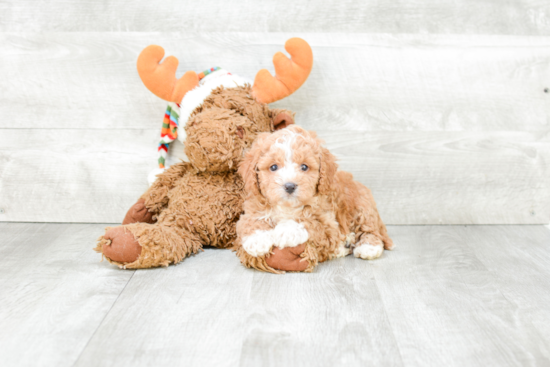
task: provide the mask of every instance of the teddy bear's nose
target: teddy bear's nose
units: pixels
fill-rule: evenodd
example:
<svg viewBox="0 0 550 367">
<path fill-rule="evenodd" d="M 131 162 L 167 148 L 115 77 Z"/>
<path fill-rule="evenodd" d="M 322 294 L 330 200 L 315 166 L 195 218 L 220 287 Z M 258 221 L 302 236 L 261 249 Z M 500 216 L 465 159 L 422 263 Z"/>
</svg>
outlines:
<svg viewBox="0 0 550 367">
<path fill-rule="evenodd" d="M 285 183 L 284 187 L 285 191 L 289 194 L 292 194 L 295 190 L 297 185 L 295 183 L 289 182 L 287 183 Z"/>
</svg>

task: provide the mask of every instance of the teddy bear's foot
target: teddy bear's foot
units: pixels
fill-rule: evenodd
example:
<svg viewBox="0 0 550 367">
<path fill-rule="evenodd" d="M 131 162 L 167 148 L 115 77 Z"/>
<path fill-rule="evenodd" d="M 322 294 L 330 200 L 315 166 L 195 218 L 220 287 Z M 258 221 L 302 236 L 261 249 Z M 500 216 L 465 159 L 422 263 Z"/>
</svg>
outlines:
<svg viewBox="0 0 550 367">
<path fill-rule="evenodd" d="M 151 224 L 155 222 L 153 219 L 153 213 L 149 212 L 145 205 L 145 200 L 140 198 L 128 211 L 122 223 L 123 225 L 127 224 L 136 223 L 149 223 Z"/>
<path fill-rule="evenodd" d="M 124 227 L 120 226 L 121 227 L 108 228 L 104 236 L 100 237 L 99 242 L 95 250 L 102 253 L 109 261 L 120 264 L 134 263 L 138 259 L 142 252 L 142 248 L 133 234 Z"/>
<path fill-rule="evenodd" d="M 305 271 L 310 266 L 309 262 L 305 259 L 300 256 L 305 250 L 306 244 L 302 244 L 294 247 L 286 247 L 281 249 L 277 247 L 274 247 L 271 255 L 266 256 L 265 261 L 271 268 L 284 271 L 294 271 L 298 272 Z"/>
<path fill-rule="evenodd" d="M 95 251 L 102 253 L 109 262 L 127 269 L 139 269 L 165 266 L 178 263 L 188 256 L 202 250 L 202 245 L 198 236 L 180 228 L 156 224 L 134 223 L 128 225 L 111 228 L 107 228 L 105 235 L 100 237 Z"/>
<path fill-rule="evenodd" d="M 311 253 L 311 247 L 308 253 L 305 243 L 294 247 L 287 247 L 282 249 L 277 247 L 273 248 L 272 253 L 264 256 L 255 256 L 251 255 L 241 246 L 235 249 L 242 264 L 249 268 L 253 268 L 257 270 L 279 274 L 283 274 L 285 271 L 308 272 L 312 271 L 317 262 L 314 258 L 314 254 Z M 302 257 L 305 251 L 307 252 L 305 257 Z"/>
</svg>

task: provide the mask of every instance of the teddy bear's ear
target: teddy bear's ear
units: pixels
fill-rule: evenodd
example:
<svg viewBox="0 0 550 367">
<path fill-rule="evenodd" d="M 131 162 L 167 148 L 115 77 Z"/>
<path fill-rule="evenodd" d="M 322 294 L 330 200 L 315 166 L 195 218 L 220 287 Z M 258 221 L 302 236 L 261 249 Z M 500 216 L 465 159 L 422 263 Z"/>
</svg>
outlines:
<svg viewBox="0 0 550 367">
<path fill-rule="evenodd" d="M 318 192 L 323 195 L 329 194 L 332 189 L 338 167 L 336 162 L 336 158 L 326 147 L 321 147 L 320 164 L 320 173 L 318 185 Z"/>
<path fill-rule="evenodd" d="M 248 195 L 261 196 L 261 193 L 257 169 L 257 165 L 262 152 L 262 143 L 269 134 L 268 132 L 263 134 L 259 134 L 252 146 L 246 153 L 242 161 L 239 166 L 238 171 L 244 181 L 245 191 Z"/>
<path fill-rule="evenodd" d="M 295 113 L 288 110 L 280 109 L 271 110 L 272 116 L 273 126 L 275 131 L 285 128 L 295 123 L 294 119 Z"/>
</svg>

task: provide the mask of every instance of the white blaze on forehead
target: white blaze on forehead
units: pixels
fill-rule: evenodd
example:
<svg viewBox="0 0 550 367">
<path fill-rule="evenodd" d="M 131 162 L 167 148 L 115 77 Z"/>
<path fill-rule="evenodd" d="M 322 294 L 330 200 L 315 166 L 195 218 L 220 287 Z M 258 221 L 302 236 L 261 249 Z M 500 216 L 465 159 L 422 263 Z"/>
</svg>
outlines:
<svg viewBox="0 0 550 367">
<path fill-rule="evenodd" d="M 285 155 L 285 164 L 287 161 L 292 162 L 292 146 L 296 139 L 297 134 L 291 131 L 285 131 L 285 134 L 281 137 L 277 139 L 273 146 L 275 148 L 281 149 L 284 151 Z"/>
<path fill-rule="evenodd" d="M 292 146 L 296 140 L 299 135 L 291 131 L 285 131 L 284 135 L 276 140 L 271 149 L 282 149 L 285 155 L 284 167 L 280 168 L 276 173 L 277 177 L 277 183 L 283 185 L 288 182 L 292 182 L 296 179 L 297 165 L 293 160 L 293 151 Z"/>
</svg>

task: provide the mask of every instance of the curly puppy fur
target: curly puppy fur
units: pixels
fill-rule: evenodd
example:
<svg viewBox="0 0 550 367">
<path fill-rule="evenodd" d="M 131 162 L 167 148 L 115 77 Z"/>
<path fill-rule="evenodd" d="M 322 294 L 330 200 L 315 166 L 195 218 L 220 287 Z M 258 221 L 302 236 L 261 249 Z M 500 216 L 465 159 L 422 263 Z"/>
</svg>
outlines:
<svg viewBox="0 0 550 367">
<path fill-rule="evenodd" d="M 354 256 L 370 260 L 381 255 L 384 249 L 391 249 L 393 244 L 380 217 L 370 190 L 360 183 L 354 180 L 352 174 L 337 170 L 336 158 L 322 144 L 315 134 L 294 125 L 272 134 L 260 134 L 240 165 L 239 172 L 244 180 L 246 196 L 244 207 L 245 214 L 241 216 L 237 226 L 237 255 L 245 266 L 276 273 L 281 272 L 267 265 L 267 261 L 274 247 L 293 247 L 305 242 L 305 251 L 300 255 L 307 264 L 305 271 L 310 272 L 318 263 L 348 254 L 353 250 Z"/>
<path fill-rule="evenodd" d="M 149 213 L 142 216 L 147 220 L 122 226 L 124 230 L 132 233 L 141 250 L 139 257 L 132 262 L 118 262 L 108 258 L 110 262 L 125 268 L 148 268 L 178 263 L 188 256 L 201 250 L 204 244 L 222 248 L 232 247 L 236 237 L 236 224 L 243 210 L 244 192 L 243 181 L 236 171 L 245 150 L 250 147 L 258 134 L 274 131 L 274 120 L 282 126 L 293 123 L 293 113 L 285 110 L 270 110 L 267 106 L 253 99 L 250 86 L 225 89 L 221 87 L 213 91 L 203 104 L 194 110 L 185 127 L 186 134 L 185 151 L 191 163 L 183 162 L 170 166 L 141 197 L 136 205 L 145 205 Z M 110 240 L 101 235 L 95 250 L 104 254 L 104 247 L 112 245 Z M 137 215 L 128 215 L 129 221 Z"/>
</svg>

